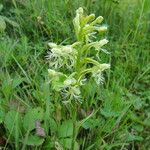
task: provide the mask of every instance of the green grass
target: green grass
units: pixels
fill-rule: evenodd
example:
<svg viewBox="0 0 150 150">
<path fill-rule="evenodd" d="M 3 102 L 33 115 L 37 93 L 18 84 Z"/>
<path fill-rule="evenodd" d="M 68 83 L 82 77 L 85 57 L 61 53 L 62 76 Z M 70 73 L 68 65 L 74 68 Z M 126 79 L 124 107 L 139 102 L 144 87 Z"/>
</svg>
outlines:
<svg viewBox="0 0 150 150">
<path fill-rule="evenodd" d="M 101 15 L 105 18 L 104 23 L 109 26 L 106 36 L 110 41 L 105 48 L 111 53 L 108 55 L 101 54 L 101 62 L 111 62 L 111 69 L 105 73 L 106 82 L 98 88 L 92 81 L 83 87 L 82 93 L 84 101 L 77 110 L 77 122 L 81 121 L 82 125 L 79 130 L 76 140 L 76 150 L 79 145 L 81 150 L 140 150 L 149 150 L 150 138 L 150 53 L 149 22 L 150 4 L 148 0 L 122 0 L 118 1 L 108 0 L 38 0 L 2 0 L 3 9 L 0 13 L 0 16 L 4 16 L 17 23 L 19 27 L 12 23 L 6 22 L 6 29 L 0 33 L 0 149 L 10 149 L 21 150 L 32 149 L 59 150 L 68 148 L 71 142 L 72 128 L 71 116 L 68 108 L 62 103 L 61 97 L 52 91 L 51 87 L 48 82 L 48 64 L 45 58 L 48 50 L 47 43 L 52 42 L 67 44 L 74 43 L 75 39 L 72 21 L 75 15 L 75 10 L 82 5 L 87 14 L 94 13 L 98 16 Z M 43 137 L 37 134 L 35 123 L 36 119 L 40 121 L 46 135 Z"/>
</svg>

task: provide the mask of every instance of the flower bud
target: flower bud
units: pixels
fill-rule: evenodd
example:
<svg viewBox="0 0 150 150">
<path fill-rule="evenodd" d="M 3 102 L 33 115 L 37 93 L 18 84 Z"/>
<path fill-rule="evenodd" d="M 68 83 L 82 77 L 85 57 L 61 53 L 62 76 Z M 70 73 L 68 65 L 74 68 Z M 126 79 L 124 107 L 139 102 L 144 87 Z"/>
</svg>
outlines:
<svg viewBox="0 0 150 150">
<path fill-rule="evenodd" d="M 48 42 L 48 46 L 52 48 L 56 47 L 58 46 L 54 43 L 50 42 L 49 44 Z"/>
<path fill-rule="evenodd" d="M 90 14 L 90 15 L 86 17 L 86 21 L 87 23 L 94 20 L 95 18 L 95 14 Z"/>
<path fill-rule="evenodd" d="M 107 26 L 103 26 L 99 28 L 98 27 L 98 32 L 103 32 L 107 31 Z"/>
<path fill-rule="evenodd" d="M 96 18 L 96 23 L 100 23 L 99 24 L 103 21 L 103 17 L 101 16 L 100 16 Z"/>
<path fill-rule="evenodd" d="M 103 17 L 101 16 L 97 17 L 91 24 L 92 25 L 99 24 L 103 21 Z"/>
<path fill-rule="evenodd" d="M 83 13 L 83 9 L 84 8 L 80 7 L 76 10 L 76 13 L 82 15 Z"/>
</svg>

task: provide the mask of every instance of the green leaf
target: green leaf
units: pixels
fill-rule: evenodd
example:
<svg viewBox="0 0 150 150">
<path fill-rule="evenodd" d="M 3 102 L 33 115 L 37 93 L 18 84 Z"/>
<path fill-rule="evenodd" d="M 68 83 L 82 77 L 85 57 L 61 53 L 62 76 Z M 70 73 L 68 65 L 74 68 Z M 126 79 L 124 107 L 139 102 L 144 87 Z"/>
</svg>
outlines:
<svg viewBox="0 0 150 150">
<path fill-rule="evenodd" d="M 57 125 L 56 121 L 52 118 L 49 119 L 49 124 L 51 131 L 52 132 L 58 131 L 57 130 Z"/>
<path fill-rule="evenodd" d="M 45 150 L 50 150 L 54 148 L 55 146 L 55 141 L 51 136 L 47 136 L 44 142 L 44 144 L 42 148 Z"/>
<path fill-rule="evenodd" d="M 52 84 L 54 90 L 59 91 L 60 91 L 60 89 L 64 86 L 64 82 L 66 78 L 66 76 L 65 75 L 61 75 L 61 77 L 60 75 L 58 79 L 53 79 Z"/>
<path fill-rule="evenodd" d="M 120 113 L 118 112 L 113 111 L 108 109 L 109 110 L 105 109 L 101 109 L 101 114 L 105 116 L 106 117 L 116 117 L 120 115 Z"/>
<path fill-rule="evenodd" d="M 61 126 L 60 124 L 60 127 L 58 131 L 59 138 L 60 137 L 71 137 L 73 133 L 73 125 L 72 120 L 67 120 L 63 122 Z"/>
<path fill-rule="evenodd" d="M 72 143 L 72 139 L 70 138 L 62 138 L 64 139 L 60 139 L 60 142 L 63 147 L 63 148 L 68 149 L 70 150 L 71 148 Z M 74 148 L 75 150 L 79 150 L 79 146 L 77 142 L 75 142 L 75 147 Z"/>
<path fill-rule="evenodd" d="M 19 138 L 17 137 L 21 136 L 22 127 L 21 114 L 18 112 L 13 110 L 11 111 L 10 111 L 6 114 L 4 122 L 5 126 L 8 130 L 10 134 L 14 137 Z"/>
<path fill-rule="evenodd" d="M 1 15 L 0 18 L 0 32 L 4 32 L 6 28 L 6 24 L 5 21 Z"/>
<path fill-rule="evenodd" d="M 38 107 L 37 108 L 31 109 L 27 112 L 24 118 L 23 122 L 23 126 L 26 131 L 30 130 L 28 131 L 30 131 L 34 129 L 35 129 L 35 124 L 37 120 L 42 121 L 43 120 L 44 112 L 42 108 Z"/>
<path fill-rule="evenodd" d="M 15 22 L 11 20 L 6 17 L 3 16 L 4 20 L 11 25 L 15 27 L 19 27 L 19 25 Z"/>
<path fill-rule="evenodd" d="M 22 83 L 24 79 L 22 78 L 17 78 L 17 77 L 13 79 L 13 81 L 12 85 L 13 89 L 15 88 Z"/>
<path fill-rule="evenodd" d="M 108 119 L 103 126 L 102 131 L 108 133 L 112 132 L 112 130 L 115 126 L 116 120 L 113 118 L 109 119 Z"/>
<path fill-rule="evenodd" d="M 5 117 L 5 111 L 4 107 L 6 100 L 1 98 L 0 96 L 0 124 L 4 121 Z"/>
<path fill-rule="evenodd" d="M 3 10 L 3 6 L 4 5 L 0 4 L 0 12 Z"/>
<path fill-rule="evenodd" d="M 136 131 L 141 132 L 145 129 L 144 128 L 142 125 L 138 124 L 134 124 L 133 127 Z"/>
<path fill-rule="evenodd" d="M 150 117 L 149 117 L 145 119 L 144 122 L 145 125 L 150 127 Z"/>
<path fill-rule="evenodd" d="M 134 141 L 142 141 L 143 139 L 143 137 L 134 135 L 130 133 L 129 133 L 127 137 L 127 141 L 129 142 Z"/>
<path fill-rule="evenodd" d="M 82 127 L 86 129 L 88 129 L 91 128 L 89 129 L 95 128 L 95 127 L 100 125 L 100 119 L 95 119 L 91 118 L 87 120 L 87 121 L 83 123 Z"/>
<path fill-rule="evenodd" d="M 5 111 L 4 110 L 0 105 L 0 124 L 4 121 L 5 115 Z"/>
<path fill-rule="evenodd" d="M 34 146 L 38 146 L 42 144 L 43 144 L 44 140 L 43 138 L 37 136 L 31 135 L 30 135 L 27 140 L 26 143 L 28 145 Z"/>
</svg>

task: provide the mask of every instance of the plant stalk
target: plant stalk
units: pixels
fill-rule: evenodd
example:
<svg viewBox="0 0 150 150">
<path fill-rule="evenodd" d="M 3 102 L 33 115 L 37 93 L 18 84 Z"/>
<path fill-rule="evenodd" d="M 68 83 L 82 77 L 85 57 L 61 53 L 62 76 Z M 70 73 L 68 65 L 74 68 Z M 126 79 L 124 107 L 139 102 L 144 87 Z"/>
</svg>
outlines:
<svg viewBox="0 0 150 150">
<path fill-rule="evenodd" d="M 77 115 L 76 108 L 76 104 L 73 108 L 72 106 L 72 114 L 73 128 L 73 133 L 72 137 L 71 150 L 75 150 L 75 145 L 77 133 L 77 125 L 76 121 Z"/>
</svg>

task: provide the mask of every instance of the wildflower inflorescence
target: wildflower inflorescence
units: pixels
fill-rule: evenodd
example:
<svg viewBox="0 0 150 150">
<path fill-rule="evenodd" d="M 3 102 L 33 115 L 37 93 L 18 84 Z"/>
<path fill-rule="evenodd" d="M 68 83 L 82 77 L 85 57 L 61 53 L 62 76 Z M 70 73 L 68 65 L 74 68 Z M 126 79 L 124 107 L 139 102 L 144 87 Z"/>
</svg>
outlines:
<svg viewBox="0 0 150 150">
<path fill-rule="evenodd" d="M 97 60 L 93 59 L 94 57 L 92 51 L 94 48 L 96 51 L 95 56 L 99 57 L 98 53 L 102 50 L 104 52 L 108 53 L 107 51 L 102 49 L 101 47 L 102 47 L 108 43 L 108 39 L 94 40 L 97 39 L 97 34 L 104 32 L 107 30 L 107 26 L 100 26 L 101 22 L 103 21 L 103 17 L 101 16 L 95 18 L 95 14 L 92 14 L 88 16 L 84 15 L 83 8 L 80 7 L 76 12 L 76 16 L 73 20 L 73 23 L 77 40 L 76 42 L 71 45 L 58 45 L 54 43 L 48 43 L 49 48 L 50 46 L 50 51 L 48 52 L 47 59 L 48 60 L 50 69 L 48 69 L 51 84 L 53 89 L 61 93 L 65 101 L 70 102 L 73 100 L 77 100 L 77 101 L 81 102 L 82 96 L 81 98 L 81 93 L 80 89 L 84 83 L 85 85 L 88 80 L 85 78 L 86 74 L 90 74 L 90 78 L 94 78 L 96 82 L 98 85 L 102 83 L 103 83 L 104 79 L 102 72 L 107 69 L 110 68 L 110 64 L 100 64 Z M 65 70 L 66 74 L 61 70 Z M 92 65 L 87 65 L 90 64 Z"/>
</svg>

